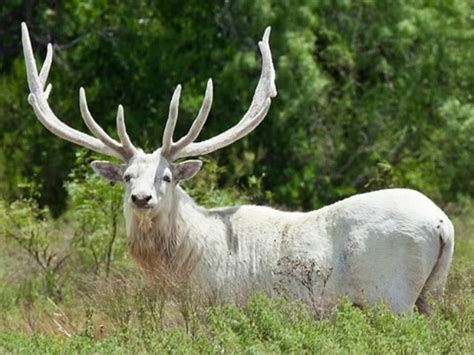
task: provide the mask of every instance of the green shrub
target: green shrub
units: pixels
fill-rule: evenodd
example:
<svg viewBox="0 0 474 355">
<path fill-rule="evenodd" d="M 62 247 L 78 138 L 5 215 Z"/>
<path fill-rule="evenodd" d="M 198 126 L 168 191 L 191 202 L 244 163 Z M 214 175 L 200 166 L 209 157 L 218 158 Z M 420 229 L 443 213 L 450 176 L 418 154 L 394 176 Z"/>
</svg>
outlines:
<svg viewBox="0 0 474 355">
<path fill-rule="evenodd" d="M 79 264 L 83 267 L 91 269 L 97 275 L 102 274 L 109 275 L 113 262 L 123 260 L 126 253 L 126 241 L 122 208 L 123 202 L 123 188 L 121 184 L 110 186 L 93 173 L 87 162 L 87 156 L 79 152 L 76 156 L 76 164 L 70 175 L 69 179 L 66 183 L 66 189 L 68 193 L 68 211 L 63 217 L 74 229 L 74 234 L 72 240 L 75 252 L 80 259 Z"/>
</svg>

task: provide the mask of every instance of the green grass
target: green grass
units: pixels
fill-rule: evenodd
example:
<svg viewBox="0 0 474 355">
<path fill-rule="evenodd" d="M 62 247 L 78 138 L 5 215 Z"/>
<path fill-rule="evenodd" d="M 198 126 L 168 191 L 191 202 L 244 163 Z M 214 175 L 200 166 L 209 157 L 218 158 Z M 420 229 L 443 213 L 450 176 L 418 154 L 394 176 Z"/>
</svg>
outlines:
<svg viewBox="0 0 474 355">
<path fill-rule="evenodd" d="M 319 319 L 303 305 L 282 299 L 272 299 L 257 292 L 241 305 L 216 303 L 209 300 L 200 301 L 193 295 L 185 294 L 165 302 L 156 290 L 145 284 L 126 256 L 121 256 L 109 277 L 87 271 L 80 258 L 71 260 L 69 266 L 53 279 L 61 292 L 48 294 L 43 275 L 15 243 L 5 243 L 0 255 L 0 353 L 40 354 L 99 353 L 242 353 L 367 353 L 371 354 L 390 353 L 473 353 L 474 295 L 474 246 L 473 242 L 474 220 L 472 204 L 466 203 L 464 208 L 451 212 L 457 230 L 455 254 L 444 298 L 435 302 L 433 316 L 426 317 L 416 313 L 396 316 L 379 304 L 361 309 L 353 307 L 348 300 L 342 300 L 327 318 Z"/>
<path fill-rule="evenodd" d="M 174 352 L 178 353 L 201 352 L 209 353 L 222 352 L 245 352 L 258 353 L 262 352 L 361 353 L 468 353 L 471 349 L 469 329 L 462 329 L 466 322 L 455 319 L 448 319 L 442 310 L 437 309 L 435 316 L 429 319 L 418 314 L 395 316 L 382 307 L 373 307 L 362 310 L 351 306 L 349 302 L 343 302 L 333 312 L 330 318 L 317 321 L 303 306 L 281 300 L 272 299 L 260 294 L 255 294 L 243 308 L 228 304 L 223 306 L 208 308 L 195 316 L 188 331 L 183 325 L 163 326 L 156 329 L 132 322 L 125 327 L 116 329 L 110 334 L 102 337 L 95 334 L 95 330 L 85 325 L 79 333 L 70 337 L 55 335 L 28 334 L 22 331 L 4 330 L 0 335 L 0 351 L 16 353 L 87 353 Z"/>
</svg>

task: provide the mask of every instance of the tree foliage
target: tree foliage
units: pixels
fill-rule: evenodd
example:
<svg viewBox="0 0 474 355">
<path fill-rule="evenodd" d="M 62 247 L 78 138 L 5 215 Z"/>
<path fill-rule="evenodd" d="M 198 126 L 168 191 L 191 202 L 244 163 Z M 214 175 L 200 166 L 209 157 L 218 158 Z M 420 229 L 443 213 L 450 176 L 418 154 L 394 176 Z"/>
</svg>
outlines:
<svg viewBox="0 0 474 355">
<path fill-rule="evenodd" d="M 214 106 L 201 139 L 212 136 L 236 123 L 250 103 L 261 63 L 256 45 L 266 25 L 272 25 L 271 45 L 277 74 L 278 95 L 267 118 L 257 130 L 242 141 L 213 155 L 225 170 L 218 182 L 220 187 L 237 184 L 242 187 L 252 185 L 252 179 L 260 178 L 262 190 L 271 190 L 275 203 L 301 209 L 315 208 L 357 192 L 392 186 L 418 188 L 440 202 L 452 201 L 463 195 L 474 195 L 474 143 L 474 110 L 472 94 L 474 90 L 474 6 L 470 0 L 430 1 L 273 0 L 253 1 L 248 0 L 205 2 L 192 0 L 183 2 L 156 1 L 46 1 L 6 0 L 0 12 L 2 22 L 0 72 L 0 194 L 12 200 L 39 190 L 38 200 L 58 214 L 64 207 L 66 191 L 63 186 L 73 164 L 77 148 L 54 137 L 38 123 L 26 101 L 27 89 L 20 44 L 20 21 L 27 20 L 38 57 L 44 56 L 46 42 L 54 43 L 56 57 L 50 77 L 54 89 L 49 101 L 61 118 L 72 126 L 83 129 L 78 108 L 77 90 L 81 85 L 86 88 L 93 115 L 113 134 L 116 105 L 123 103 L 130 134 L 136 143 L 150 151 L 159 145 L 171 94 L 175 85 L 182 82 L 184 90 L 176 135 L 185 133 L 200 106 L 207 77 L 214 78 L 215 95 Z"/>
</svg>

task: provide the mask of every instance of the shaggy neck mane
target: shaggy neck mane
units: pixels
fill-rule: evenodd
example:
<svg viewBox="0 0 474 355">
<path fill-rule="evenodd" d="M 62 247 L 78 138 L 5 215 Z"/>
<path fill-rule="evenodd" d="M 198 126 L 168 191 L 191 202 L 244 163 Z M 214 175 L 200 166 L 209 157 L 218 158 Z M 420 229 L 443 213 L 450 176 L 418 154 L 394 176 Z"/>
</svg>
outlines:
<svg viewBox="0 0 474 355">
<path fill-rule="evenodd" d="M 146 213 L 130 210 L 127 217 L 127 228 L 130 253 L 148 277 L 156 279 L 160 282 L 170 283 L 174 285 L 178 281 L 188 278 L 199 260 L 201 254 L 199 245 L 194 239 L 189 237 L 190 225 L 202 224 L 204 216 L 200 209 L 186 193 L 179 186 L 174 190 L 170 208 L 159 212 L 153 211 Z"/>
</svg>

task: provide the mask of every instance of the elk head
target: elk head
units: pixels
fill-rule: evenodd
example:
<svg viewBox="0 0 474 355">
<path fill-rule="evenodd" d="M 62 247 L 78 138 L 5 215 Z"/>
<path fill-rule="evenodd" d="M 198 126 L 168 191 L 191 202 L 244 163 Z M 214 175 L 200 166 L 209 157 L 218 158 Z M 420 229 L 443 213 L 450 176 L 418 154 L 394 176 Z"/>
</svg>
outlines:
<svg viewBox="0 0 474 355">
<path fill-rule="evenodd" d="M 37 69 L 26 24 L 22 22 L 22 41 L 30 93 L 28 99 L 39 121 L 56 136 L 94 151 L 120 159 L 124 164 L 117 164 L 106 161 L 94 161 L 91 165 L 95 172 L 108 181 L 112 182 L 123 181 L 126 187 L 125 205 L 139 212 L 157 211 L 168 206 L 178 182 L 193 177 L 199 170 L 202 164 L 199 160 L 176 161 L 183 158 L 204 155 L 229 145 L 253 131 L 262 121 L 270 108 L 271 100 L 277 93 L 274 81 L 275 76 L 269 44 L 270 27 L 266 28 L 262 41 L 258 43 L 262 57 L 262 72 L 251 105 L 239 123 L 226 131 L 212 138 L 199 142 L 195 142 L 206 121 L 212 104 L 213 90 L 212 79 L 208 80 L 204 101 L 198 114 L 187 134 L 174 143 L 173 134 L 177 120 L 181 85 L 176 86 L 170 105 L 169 114 L 162 140 L 162 147 L 148 154 L 133 145 L 127 133 L 124 118 L 123 107 L 119 104 L 117 114 L 117 129 L 119 140 L 112 138 L 100 127 L 92 116 L 88 108 L 84 89 L 80 87 L 79 98 L 81 115 L 86 125 L 94 136 L 86 134 L 66 125 L 57 117 L 49 106 L 48 99 L 52 86 L 46 83 L 53 56 L 52 46 L 48 43 L 46 59 L 39 73 Z"/>
</svg>

